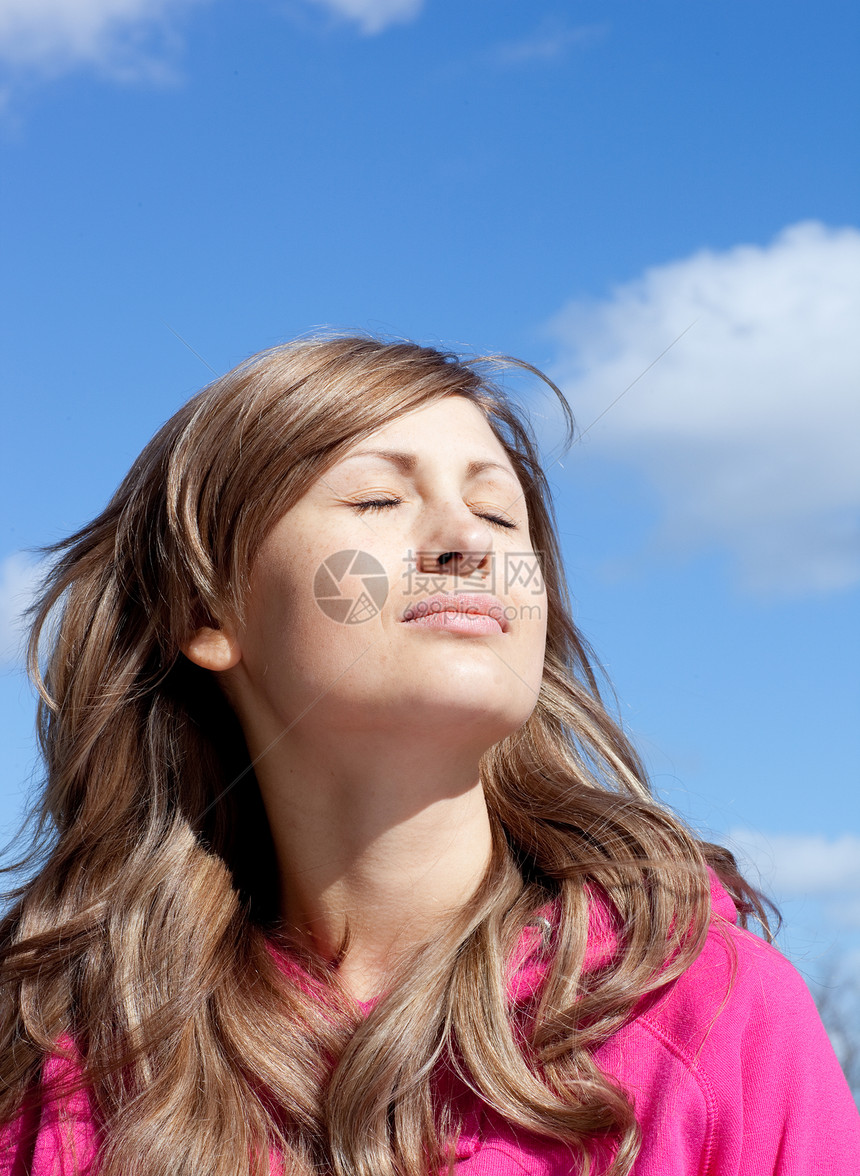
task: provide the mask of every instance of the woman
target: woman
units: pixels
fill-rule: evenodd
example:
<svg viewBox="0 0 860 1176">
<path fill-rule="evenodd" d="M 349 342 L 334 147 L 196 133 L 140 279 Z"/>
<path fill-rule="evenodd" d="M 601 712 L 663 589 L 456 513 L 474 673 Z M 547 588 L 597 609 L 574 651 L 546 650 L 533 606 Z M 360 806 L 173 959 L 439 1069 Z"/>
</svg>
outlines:
<svg viewBox="0 0 860 1176">
<path fill-rule="evenodd" d="M 41 690 L 40 730 L 47 767 L 41 863 L 2 923 L 5 1172 L 236 1176 L 267 1171 L 367 1176 L 549 1174 L 845 1173 L 860 1150 L 860 1132 L 849 1094 L 801 980 L 773 949 L 734 925 L 763 909 L 726 852 L 700 842 L 651 797 L 638 757 L 602 704 L 586 650 L 570 619 L 545 482 L 526 426 L 475 364 L 410 344 L 346 337 L 296 342 L 251 359 L 191 400 L 153 438 L 102 515 L 63 545 L 35 617 L 31 659 Z M 50 637 L 40 680 L 35 653 L 41 632 Z"/>
</svg>

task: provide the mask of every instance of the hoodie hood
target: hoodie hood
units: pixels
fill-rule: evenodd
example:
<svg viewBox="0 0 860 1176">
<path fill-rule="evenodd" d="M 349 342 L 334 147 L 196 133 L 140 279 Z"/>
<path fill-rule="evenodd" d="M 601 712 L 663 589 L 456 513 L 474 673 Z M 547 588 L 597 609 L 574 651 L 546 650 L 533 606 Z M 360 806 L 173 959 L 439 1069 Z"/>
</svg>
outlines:
<svg viewBox="0 0 860 1176">
<path fill-rule="evenodd" d="M 558 908 L 553 904 L 548 904 L 539 910 L 523 931 L 520 941 L 510 963 L 508 975 L 509 994 L 514 1004 L 526 1003 L 536 995 L 548 972 L 552 957 L 552 943 L 558 923 Z M 593 885 L 588 887 L 590 896 L 588 939 L 583 971 L 594 971 L 609 964 L 619 949 L 620 919 L 617 911 L 602 889 Z M 731 897 L 719 881 L 715 873 L 709 867 L 711 915 L 733 924 L 737 922 L 737 910 Z"/>
</svg>

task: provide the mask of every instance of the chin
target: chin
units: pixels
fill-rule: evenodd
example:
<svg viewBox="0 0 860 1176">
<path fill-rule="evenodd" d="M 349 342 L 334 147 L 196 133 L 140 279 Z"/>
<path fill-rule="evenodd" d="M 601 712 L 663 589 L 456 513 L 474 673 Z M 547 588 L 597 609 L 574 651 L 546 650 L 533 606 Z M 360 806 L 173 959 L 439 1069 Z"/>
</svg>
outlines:
<svg viewBox="0 0 860 1176">
<path fill-rule="evenodd" d="M 416 689 L 399 691 L 396 696 L 376 699 L 343 697 L 329 700 L 327 720 L 336 730 L 365 735 L 373 732 L 400 740 L 407 734 L 417 744 L 429 741 L 439 746 L 453 747 L 458 744 L 478 745 L 485 750 L 520 728 L 534 710 L 535 696 L 524 687 L 518 696 L 493 697 L 491 692 L 457 688 L 428 691 L 425 683 Z"/>
</svg>

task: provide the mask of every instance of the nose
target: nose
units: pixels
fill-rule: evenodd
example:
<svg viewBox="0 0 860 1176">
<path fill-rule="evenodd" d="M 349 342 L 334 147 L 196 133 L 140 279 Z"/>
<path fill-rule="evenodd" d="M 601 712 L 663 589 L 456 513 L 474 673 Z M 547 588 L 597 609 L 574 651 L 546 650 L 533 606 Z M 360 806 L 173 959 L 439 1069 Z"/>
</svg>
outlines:
<svg viewBox="0 0 860 1176">
<path fill-rule="evenodd" d="M 427 540 L 418 550 L 416 559 L 419 572 L 430 575 L 450 575 L 457 578 L 466 578 L 474 574 L 489 575 L 493 556 L 493 533 L 488 522 L 474 514 L 463 502 L 444 511 L 427 535 Z"/>
</svg>

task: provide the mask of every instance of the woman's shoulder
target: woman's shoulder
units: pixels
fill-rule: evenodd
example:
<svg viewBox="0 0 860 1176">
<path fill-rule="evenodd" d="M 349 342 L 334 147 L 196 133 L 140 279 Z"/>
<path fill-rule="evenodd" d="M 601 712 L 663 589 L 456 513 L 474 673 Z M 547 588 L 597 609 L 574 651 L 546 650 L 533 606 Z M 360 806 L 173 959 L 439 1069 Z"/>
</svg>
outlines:
<svg viewBox="0 0 860 1176">
<path fill-rule="evenodd" d="M 80 1056 L 71 1038 L 64 1035 L 57 1040 L 54 1052 L 46 1058 L 41 1082 L 24 1109 L 10 1123 L 0 1126 L 0 1176 L 88 1176 L 93 1169 L 98 1146 L 98 1133 L 90 1099 L 83 1084 L 83 1069 Z"/>
<path fill-rule="evenodd" d="M 711 875 L 711 921 L 702 951 L 683 974 L 658 995 L 657 999 L 641 1014 L 649 1025 L 662 1025 L 667 1033 L 671 1028 L 686 1040 L 685 1048 L 697 1058 L 707 1056 L 709 1044 L 721 1038 L 732 1038 L 749 1048 L 766 1039 L 773 1049 L 776 1036 L 790 1035 L 798 1026 L 827 1043 L 827 1038 L 808 987 L 800 972 L 775 946 L 738 925 L 735 904 L 715 876 Z"/>
<path fill-rule="evenodd" d="M 686 1166 L 707 1156 L 704 1170 L 732 1174 L 780 1171 L 785 1176 L 828 1176 L 835 1171 L 847 1171 L 860 1153 L 860 1118 L 804 978 L 777 949 L 737 925 L 734 904 L 714 877 L 712 881 L 712 917 L 705 945 L 696 959 L 682 975 L 641 1006 L 628 1025 L 598 1051 L 598 1062 L 632 1093 L 644 1138 L 643 1152 L 634 1171 L 643 1176 L 662 1171 L 700 1170 Z"/>
</svg>

